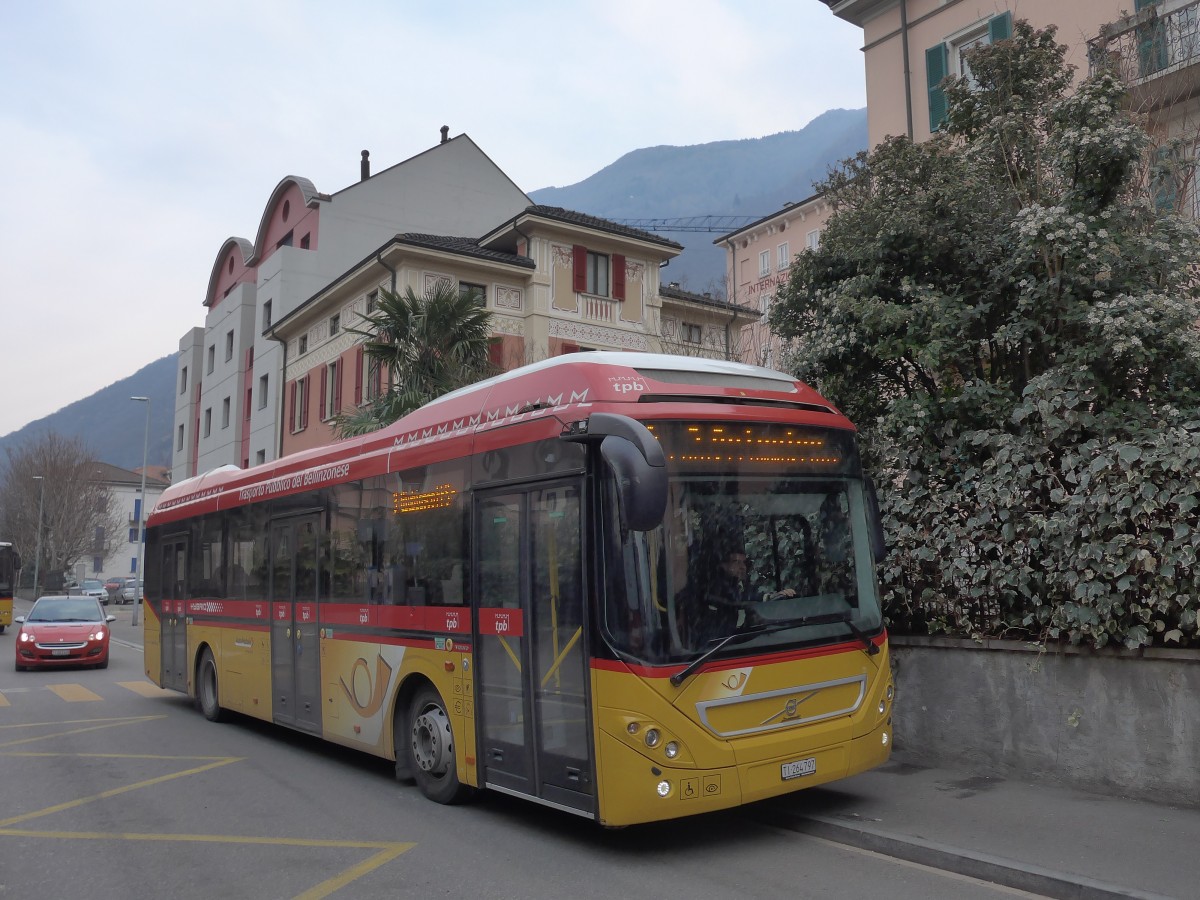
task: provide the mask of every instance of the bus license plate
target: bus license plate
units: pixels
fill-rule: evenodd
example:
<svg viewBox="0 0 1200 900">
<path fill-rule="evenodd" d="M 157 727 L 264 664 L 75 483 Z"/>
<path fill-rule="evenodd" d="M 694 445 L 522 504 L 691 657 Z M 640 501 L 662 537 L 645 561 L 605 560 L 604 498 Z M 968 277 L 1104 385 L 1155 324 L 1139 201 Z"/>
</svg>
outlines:
<svg viewBox="0 0 1200 900">
<path fill-rule="evenodd" d="M 782 780 L 788 780 L 799 777 L 815 774 L 816 770 L 816 761 L 815 757 L 811 757 L 804 759 L 782 764 L 782 770 L 781 772 Z"/>
<path fill-rule="evenodd" d="M 59 657 L 62 656 L 67 656 L 71 653 L 69 649 L 56 649 L 51 650 L 53 656 Z"/>
</svg>

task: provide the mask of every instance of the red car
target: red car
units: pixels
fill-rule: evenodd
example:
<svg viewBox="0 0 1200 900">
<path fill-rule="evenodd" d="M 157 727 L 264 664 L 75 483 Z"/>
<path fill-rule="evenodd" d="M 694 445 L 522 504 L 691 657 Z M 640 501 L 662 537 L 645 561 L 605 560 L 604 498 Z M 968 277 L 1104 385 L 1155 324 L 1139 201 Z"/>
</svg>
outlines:
<svg viewBox="0 0 1200 900">
<path fill-rule="evenodd" d="M 17 616 L 15 622 L 20 626 L 15 638 L 15 667 L 17 671 L 29 668 L 60 665 L 80 665 L 106 668 L 109 660 L 110 624 L 117 617 L 105 614 L 98 599 L 88 596 L 43 596 L 36 601 L 27 616 Z"/>
</svg>

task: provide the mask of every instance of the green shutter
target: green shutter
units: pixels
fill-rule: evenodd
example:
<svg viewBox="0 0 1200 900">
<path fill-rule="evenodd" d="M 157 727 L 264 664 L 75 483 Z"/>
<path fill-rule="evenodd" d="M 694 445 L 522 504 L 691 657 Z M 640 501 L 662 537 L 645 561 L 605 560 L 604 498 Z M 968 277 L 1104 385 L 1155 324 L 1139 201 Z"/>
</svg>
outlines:
<svg viewBox="0 0 1200 900">
<path fill-rule="evenodd" d="M 1000 15 L 996 16 L 989 20 L 988 25 L 989 39 L 990 43 L 994 43 L 1008 39 L 1012 36 L 1012 14 L 1010 10 Z"/>
<path fill-rule="evenodd" d="M 1179 193 L 1177 156 L 1170 147 L 1160 147 L 1155 152 L 1155 162 L 1151 171 L 1151 186 L 1155 208 L 1160 214 L 1175 212 Z"/>
<path fill-rule="evenodd" d="M 930 132 L 936 132 L 944 122 L 947 111 L 946 97 L 940 85 L 948 74 L 949 62 L 948 47 L 942 43 L 925 50 L 926 64 Z"/>
<path fill-rule="evenodd" d="M 1135 0 L 1135 12 L 1140 11 L 1151 6 L 1153 6 L 1162 1 L 1160 0 Z"/>
</svg>

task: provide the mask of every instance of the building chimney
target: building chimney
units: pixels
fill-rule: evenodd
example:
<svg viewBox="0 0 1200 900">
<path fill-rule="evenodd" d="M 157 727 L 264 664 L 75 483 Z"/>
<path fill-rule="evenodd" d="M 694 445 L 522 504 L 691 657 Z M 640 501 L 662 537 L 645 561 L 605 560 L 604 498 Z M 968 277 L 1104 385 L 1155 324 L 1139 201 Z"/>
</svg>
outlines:
<svg viewBox="0 0 1200 900">
<path fill-rule="evenodd" d="M 448 142 L 448 136 L 449 126 L 443 125 L 440 130 L 441 136 L 440 143 L 444 143 Z"/>
<path fill-rule="evenodd" d="M 369 151 L 365 149 L 361 151 L 360 176 L 360 180 L 364 181 L 369 179 L 370 173 Z"/>
</svg>

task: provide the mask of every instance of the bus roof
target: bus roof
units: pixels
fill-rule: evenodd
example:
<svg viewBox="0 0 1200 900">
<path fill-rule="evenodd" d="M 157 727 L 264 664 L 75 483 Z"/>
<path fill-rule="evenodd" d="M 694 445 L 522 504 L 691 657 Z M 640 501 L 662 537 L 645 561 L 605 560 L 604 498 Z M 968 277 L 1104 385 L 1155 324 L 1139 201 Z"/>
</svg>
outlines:
<svg viewBox="0 0 1200 900">
<path fill-rule="evenodd" d="M 387 456 L 407 447 L 471 436 L 479 432 L 545 416 L 581 418 L 595 411 L 620 411 L 620 405 L 658 403 L 652 416 L 696 416 L 695 403 L 721 404 L 706 413 L 711 417 L 730 415 L 732 406 L 771 406 L 790 419 L 799 416 L 811 424 L 852 429 L 851 423 L 816 391 L 783 372 L 736 362 L 660 354 L 600 351 L 574 353 L 543 360 L 448 393 L 378 431 L 298 452 L 250 469 L 227 465 L 171 485 L 160 495 L 154 513 L 213 498 L 231 490 L 242 498 L 309 488 L 338 477 L 337 466 L 374 457 L 377 471 L 389 471 Z M 645 417 L 653 411 L 645 406 L 632 415 Z"/>
</svg>

